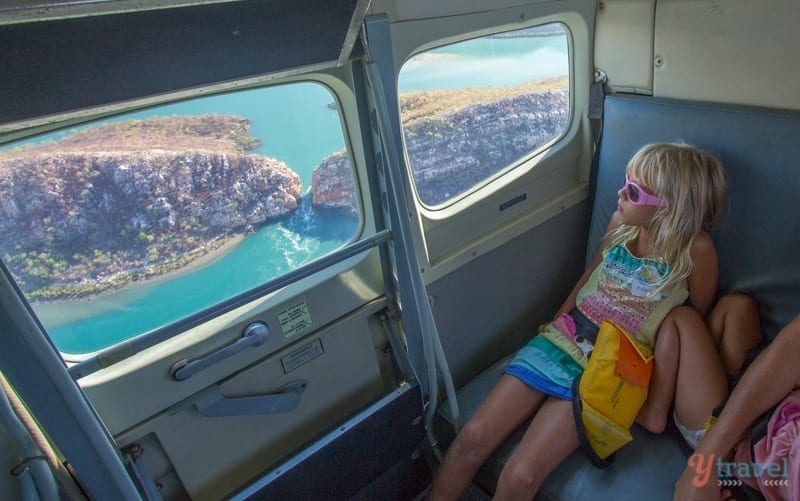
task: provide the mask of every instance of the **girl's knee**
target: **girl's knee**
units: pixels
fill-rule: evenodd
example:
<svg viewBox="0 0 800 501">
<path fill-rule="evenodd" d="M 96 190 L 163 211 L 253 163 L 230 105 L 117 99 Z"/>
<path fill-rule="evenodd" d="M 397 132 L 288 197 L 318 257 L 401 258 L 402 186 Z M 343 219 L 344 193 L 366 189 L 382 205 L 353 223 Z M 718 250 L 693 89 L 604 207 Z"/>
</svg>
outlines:
<svg viewBox="0 0 800 501">
<path fill-rule="evenodd" d="M 472 457 L 479 456 L 483 456 L 486 449 L 490 447 L 489 440 L 489 431 L 486 424 L 475 420 L 470 420 L 465 424 L 456 437 L 451 447 L 455 449 L 454 452 L 460 455 Z"/>
<path fill-rule="evenodd" d="M 746 294 L 728 294 L 721 299 L 710 315 L 708 323 L 717 344 L 721 342 L 732 343 L 741 348 L 748 349 L 758 344 L 761 340 L 760 323 L 758 305 L 754 299 Z"/>
<path fill-rule="evenodd" d="M 751 308 L 757 310 L 757 305 L 754 299 L 748 295 L 739 293 L 734 293 L 723 296 L 718 302 L 718 307 L 722 309 L 733 310 L 741 308 Z"/>
<path fill-rule="evenodd" d="M 670 311 L 662 323 L 657 336 L 655 348 L 656 359 L 665 357 L 671 353 L 674 354 L 683 353 L 686 346 L 694 349 L 701 347 L 716 351 L 717 342 L 697 310 L 688 306 L 679 306 Z"/>
<path fill-rule="evenodd" d="M 498 492 L 509 494 L 505 497 L 516 499 L 530 499 L 538 489 L 543 479 L 540 474 L 543 470 L 544 466 L 525 461 L 518 461 L 512 457 L 503 469 L 498 482 Z"/>
<path fill-rule="evenodd" d="M 729 377 L 738 376 L 748 351 L 758 345 L 762 339 L 758 309 L 757 303 L 749 296 L 742 294 L 733 294 L 722 297 L 709 320 L 709 326 L 719 351 L 722 357 L 725 370 Z"/>
<path fill-rule="evenodd" d="M 683 305 L 674 308 L 669 312 L 665 318 L 665 322 L 668 321 L 677 325 L 678 327 L 686 325 L 695 325 L 698 323 L 702 324 L 703 320 L 698 311 L 692 307 Z"/>
<path fill-rule="evenodd" d="M 733 293 L 722 297 L 718 302 L 714 310 L 717 314 L 728 315 L 734 315 L 738 317 L 754 318 L 758 319 L 758 306 L 755 300 L 748 295 L 737 293 Z"/>
<path fill-rule="evenodd" d="M 672 309 L 666 316 L 662 322 L 658 335 L 657 346 L 660 340 L 662 345 L 668 339 L 673 339 L 677 336 L 685 335 L 688 333 L 702 332 L 707 330 L 704 321 L 698 312 L 694 308 L 687 306 L 679 306 Z"/>
</svg>

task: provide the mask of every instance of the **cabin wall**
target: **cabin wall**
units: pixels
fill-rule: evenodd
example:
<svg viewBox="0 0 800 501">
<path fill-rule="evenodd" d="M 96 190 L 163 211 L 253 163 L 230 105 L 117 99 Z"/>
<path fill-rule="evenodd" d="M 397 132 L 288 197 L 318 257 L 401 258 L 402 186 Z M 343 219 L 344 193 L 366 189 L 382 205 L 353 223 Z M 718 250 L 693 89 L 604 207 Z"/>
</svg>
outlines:
<svg viewBox="0 0 800 501">
<path fill-rule="evenodd" d="M 530 339 L 540 323 L 547 321 L 560 306 L 583 271 L 588 227 L 585 204 L 580 204 L 473 261 L 469 265 L 451 273 L 429 286 L 433 312 L 456 387 L 460 387 L 479 374 L 489 363 L 493 363 L 519 348 Z"/>
<path fill-rule="evenodd" d="M 795 70 L 800 33 L 796 28 L 796 21 L 800 13 L 800 3 L 792 0 L 770 0 L 762 2 L 743 0 L 661 0 L 655 1 L 603 0 L 598 8 L 595 45 L 595 66 L 608 74 L 611 89 L 618 92 L 633 92 L 661 97 L 794 110 L 800 109 L 800 72 Z"/>
<path fill-rule="evenodd" d="M 559 2 L 506 0 L 492 3 L 490 10 L 482 2 L 459 2 L 454 6 L 437 2 L 393 2 L 378 0 L 372 3 L 371 13 L 386 13 L 390 19 L 394 65 L 397 72 L 411 56 L 435 47 L 507 31 L 550 23 L 562 23 L 569 34 L 571 119 L 562 137 L 502 176 L 443 209 L 414 206 L 415 240 L 437 327 L 456 387 L 461 386 L 489 365 L 526 342 L 537 324 L 553 315 L 584 268 L 587 234 L 586 201 L 591 152 L 591 137 L 587 121 L 588 85 L 592 77 L 591 59 L 595 6 L 593 2 L 567 0 Z M 524 193 L 524 201 L 508 211 L 498 211 L 498 207 Z"/>
</svg>

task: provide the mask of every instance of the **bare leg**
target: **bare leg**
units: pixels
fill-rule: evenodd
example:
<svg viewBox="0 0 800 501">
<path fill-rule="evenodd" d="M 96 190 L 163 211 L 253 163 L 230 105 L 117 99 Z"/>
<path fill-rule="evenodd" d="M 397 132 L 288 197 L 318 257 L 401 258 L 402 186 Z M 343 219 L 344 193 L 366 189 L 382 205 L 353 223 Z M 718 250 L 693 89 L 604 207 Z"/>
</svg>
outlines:
<svg viewBox="0 0 800 501">
<path fill-rule="evenodd" d="M 744 358 L 748 350 L 756 346 L 761 340 L 759 315 L 757 303 L 748 296 L 741 294 L 733 294 L 722 297 L 708 317 L 707 323 L 714 339 L 728 377 L 739 376 Z"/>
<path fill-rule="evenodd" d="M 675 408 L 677 416 L 688 429 L 695 430 L 703 428 L 713 409 L 725 399 L 728 390 L 727 379 L 722 362 L 714 344 L 713 340 L 703 322 L 697 323 L 698 315 L 684 315 L 682 310 L 668 328 L 678 330 L 680 353 L 675 392 Z"/>
<path fill-rule="evenodd" d="M 531 388 L 516 378 L 504 374 L 500 380 L 461 431 L 447 451 L 445 457 L 434 478 L 428 498 L 430 500 L 455 500 L 465 489 L 480 467 L 510 434 L 540 407 L 545 399 L 545 395 Z"/>
<path fill-rule="evenodd" d="M 680 340 L 672 320 L 676 314 L 674 310 L 669 313 L 660 326 L 655 345 L 653 371 L 648 391 L 648 397 L 640 410 L 636 420 L 637 423 L 652 433 L 662 433 L 665 429 L 669 411 L 674 397 L 680 353 Z"/>
<path fill-rule="evenodd" d="M 553 397 L 548 397 L 536 415 L 522 440 L 501 473 L 494 500 L 513 500 L 532 499 L 546 477 L 572 452 L 578 448 L 579 441 L 574 421 L 571 402 Z"/>
<path fill-rule="evenodd" d="M 656 344 L 654 370 L 649 389 L 649 395 L 636 421 L 652 433 L 663 433 L 674 396 L 676 411 L 683 424 L 690 429 L 701 429 L 714 408 L 725 398 L 727 391 L 727 379 L 713 340 L 702 318 L 693 308 L 683 306 L 674 309 L 667 315 L 660 328 Z"/>
</svg>

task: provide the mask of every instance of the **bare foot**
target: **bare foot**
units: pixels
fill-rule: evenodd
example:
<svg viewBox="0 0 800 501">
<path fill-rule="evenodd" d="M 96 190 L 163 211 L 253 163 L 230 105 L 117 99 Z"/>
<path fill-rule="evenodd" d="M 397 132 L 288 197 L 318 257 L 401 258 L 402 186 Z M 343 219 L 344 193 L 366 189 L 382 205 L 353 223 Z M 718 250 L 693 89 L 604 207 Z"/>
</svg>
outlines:
<svg viewBox="0 0 800 501">
<path fill-rule="evenodd" d="M 666 427 L 667 417 L 667 412 L 653 408 L 650 401 L 646 401 L 642 407 L 637 417 L 635 422 L 650 432 L 655 434 L 659 434 L 663 433 Z"/>
</svg>

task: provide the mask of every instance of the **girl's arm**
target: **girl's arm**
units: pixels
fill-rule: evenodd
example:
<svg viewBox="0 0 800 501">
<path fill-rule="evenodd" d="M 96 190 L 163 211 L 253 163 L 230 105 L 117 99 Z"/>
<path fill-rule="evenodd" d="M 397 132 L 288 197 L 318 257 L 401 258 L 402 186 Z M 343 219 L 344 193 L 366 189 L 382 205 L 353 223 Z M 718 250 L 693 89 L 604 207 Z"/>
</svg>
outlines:
<svg viewBox="0 0 800 501">
<path fill-rule="evenodd" d="M 739 441 L 744 433 L 759 416 L 782 400 L 792 389 L 800 378 L 800 364 L 796 364 L 800 356 L 800 315 L 784 328 L 764 351 L 755 360 L 745 373 L 728 400 L 720 417 L 700 442 L 695 452 L 707 463 L 712 454 L 716 458 L 724 458 Z M 693 484 L 700 472 L 688 466 L 684 473 L 676 485 L 675 499 L 704 499 L 694 495 L 705 486 L 707 492 L 718 492 L 715 467 L 711 469 L 710 481 L 713 485 L 697 486 Z"/>
<path fill-rule="evenodd" d="M 606 236 L 601 244 L 599 249 L 593 260 L 584 272 L 554 317 L 558 318 L 561 314 L 570 312 L 576 305 L 576 298 L 579 291 L 588 280 L 592 273 L 602 261 L 602 252 L 607 243 L 609 234 L 620 225 L 619 214 L 616 210 L 612 216 L 606 231 Z"/>
<path fill-rule="evenodd" d="M 702 317 L 706 316 L 710 309 L 716 293 L 718 277 L 718 266 L 717 253 L 713 242 L 709 234 L 701 231 L 694 239 L 690 253 L 694 266 L 688 280 L 689 300 L 691 305 L 699 312 Z"/>
</svg>

